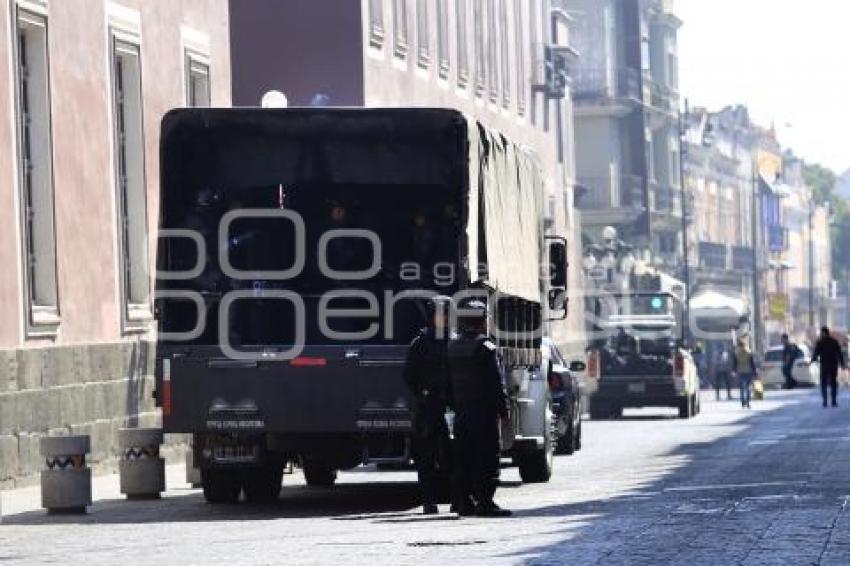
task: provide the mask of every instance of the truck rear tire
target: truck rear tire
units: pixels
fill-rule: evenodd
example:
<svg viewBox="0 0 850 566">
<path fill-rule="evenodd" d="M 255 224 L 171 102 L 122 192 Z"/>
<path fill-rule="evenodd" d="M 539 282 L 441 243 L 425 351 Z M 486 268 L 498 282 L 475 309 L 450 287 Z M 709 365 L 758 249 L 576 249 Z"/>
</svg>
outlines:
<svg viewBox="0 0 850 566">
<path fill-rule="evenodd" d="M 243 475 L 243 487 L 247 502 L 257 504 L 272 503 L 279 498 L 282 485 L 283 467 L 275 464 L 267 464 L 262 467 L 246 470 Z"/>
<path fill-rule="evenodd" d="M 679 401 L 678 406 L 678 417 L 681 419 L 689 419 L 692 415 L 692 410 L 693 402 L 691 396 L 687 396 Z"/>
<path fill-rule="evenodd" d="M 201 479 L 205 500 L 211 504 L 226 504 L 237 503 L 241 489 L 241 484 L 238 472 L 234 470 L 222 469 L 201 469 Z"/>
<path fill-rule="evenodd" d="M 337 470 L 325 463 L 320 461 L 310 460 L 303 461 L 303 471 L 306 483 L 311 487 L 333 487 L 337 478 Z"/>
</svg>

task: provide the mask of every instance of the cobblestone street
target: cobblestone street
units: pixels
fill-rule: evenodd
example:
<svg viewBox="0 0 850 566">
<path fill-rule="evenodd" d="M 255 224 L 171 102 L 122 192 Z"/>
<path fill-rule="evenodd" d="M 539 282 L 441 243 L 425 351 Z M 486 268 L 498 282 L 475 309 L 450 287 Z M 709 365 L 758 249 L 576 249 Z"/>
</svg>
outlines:
<svg viewBox="0 0 850 566">
<path fill-rule="evenodd" d="M 748 413 L 735 402 L 717 402 L 706 396 L 701 416 L 685 422 L 664 411 L 628 411 L 622 421 L 584 422 L 584 448 L 573 457 L 559 457 L 551 483 L 521 486 L 516 469 L 505 467 L 498 501 L 517 512 L 513 519 L 457 519 L 447 514 L 429 519 L 418 514 L 413 473 L 358 470 L 342 474 L 339 486 L 329 490 L 308 490 L 299 475 L 287 476 L 280 502 L 268 508 L 206 506 L 199 492 L 181 483 L 182 466 L 169 467 L 169 492 L 161 502 L 127 502 L 120 500 L 115 476 L 97 478 L 94 488 L 97 501 L 86 517 L 48 516 L 39 509 L 36 487 L 3 493 L 4 518 L 0 531 L 0 563 L 60 563 L 70 556 L 86 564 L 143 563 L 219 564 L 330 563 L 362 564 L 441 563 L 455 559 L 465 562 L 553 564 L 850 564 L 850 515 L 845 511 L 850 492 L 850 417 L 847 407 L 823 410 L 815 391 L 771 392 Z"/>
</svg>

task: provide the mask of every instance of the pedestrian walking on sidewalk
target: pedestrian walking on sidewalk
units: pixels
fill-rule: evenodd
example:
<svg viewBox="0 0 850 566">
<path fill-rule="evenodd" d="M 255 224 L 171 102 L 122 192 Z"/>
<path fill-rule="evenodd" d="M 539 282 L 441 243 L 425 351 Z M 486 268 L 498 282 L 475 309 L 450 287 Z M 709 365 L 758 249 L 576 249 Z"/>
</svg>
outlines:
<svg viewBox="0 0 850 566">
<path fill-rule="evenodd" d="M 821 329 L 821 334 L 815 346 L 812 358 L 812 363 L 816 362 L 820 362 L 820 376 L 823 407 L 827 407 L 828 397 L 828 387 L 831 391 L 831 403 L 833 407 L 837 407 L 837 377 L 839 367 L 846 369 L 846 364 L 842 349 L 837 340 L 831 336 L 828 326 Z"/>
<path fill-rule="evenodd" d="M 716 393 L 716 400 L 720 400 L 721 389 L 725 387 L 727 400 L 732 400 L 733 398 L 731 390 L 732 386 L 731 384 L 732 380 L 731 375 L 733 371 L 733 365 L 732 361 L 733 355 L 730 351 L 732 344 L 722 344 L 719 349 L 714 352 L 714 360 L 713 364 L 714 376 L 714 385 Z"/>
<path fill-rule="evenodd" d="M 738 345 L 733 355 L 733 366 L 739 381 L 742 407 L 746 408 L 750 408 L 752 392 L 752 385 L 756 372 L 756 365 L 754 356 L 747 343 L 743 337 L 738 340 Z"/>
<path fill-rule="evenodd" d="M 783 346 L 782 357 L 782 373 L 785 379 L 785 389 L 791 389 L 796 388 L 798 384 L 793 375 L 793 368 L 796 360 L 803 356 L 803 353 L 797 345 L 791 342 L 788 334 L 782 334 L 781 341 Z"/>
</svg>

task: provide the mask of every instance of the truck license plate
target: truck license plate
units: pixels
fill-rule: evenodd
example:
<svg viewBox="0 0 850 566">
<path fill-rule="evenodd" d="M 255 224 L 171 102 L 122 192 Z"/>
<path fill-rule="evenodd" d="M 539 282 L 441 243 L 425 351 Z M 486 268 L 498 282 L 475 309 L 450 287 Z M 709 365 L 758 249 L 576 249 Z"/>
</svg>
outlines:
<svg viewBox="0 0 850 566">
<path fill-rule="evenodd" d="M 645 384 L 641 383 L 633 383 L 628 385 L 628 393 L 645 393 L 646 388 Z"/>
</svg>

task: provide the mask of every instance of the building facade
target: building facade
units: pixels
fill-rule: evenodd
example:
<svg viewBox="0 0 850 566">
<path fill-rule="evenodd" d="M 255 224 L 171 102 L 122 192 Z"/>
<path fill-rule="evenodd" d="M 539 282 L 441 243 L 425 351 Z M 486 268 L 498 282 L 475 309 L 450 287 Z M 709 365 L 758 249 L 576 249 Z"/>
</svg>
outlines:
<svg viewBox="0 0 850 566">
<path fill-rule="evenodd" d="M 516 142 L 532 147 L 540 158 L 548 190 L 547 219 L 551 231 L 568 236 L 572 261 L 571 283 L 574 289 L 581 288 L 579 223 L 573 209 L 574 154 L 571 101 L 564 73 L 574 55 L 571 45 L 571 22 L 568 14 L 553 8 L 549 0 L 370 0 L 339 2 L 331 12 L 325 4 L 307 0 L 255 0 L 249 3 L 231 0 L 231 36 L 233 67 L 233 104 L 256 106 L 265 91 L 275 89 L 284 92 L 292 106 L 322 105 L 380 107 L 442 107 L 459 109 Z M 558 342 L 580 354 L 583 350 L 582 312 L 573 312 Z"/>
<path fill-rule="evenodd" d="M 5 268 L 0 275 L 0 485 L 34 473 L 43 465 L 37 446 L 41 434 L 66 432 L 91 434 L 94 462 L 113 456 L 116 428 L 157 421 L 151 397 L 153 320 L 152 279 L 158 209 L 158 151 L 160 118 L 172 107 L 188 105 L 230 105 L 230 74 L 227 3 L 223 1 L 146 2 L 141 0 L 0 0 L 0 123 L 0 261 Z"/>
<path fill-rule="evenodd" d="M 757 299 L 754 294 L 756 257 L 754 251 L 754 192 L 756 187 L 753 156 L 754 140 L 747 110 L 741 106 L 723 108 L 720 112 L 709 112 L 703 108 L 695 108 L 689 112 L 683 153 L 684 163 L 684 176 L 690 222 L 686 234 L 686 241 L 691 267 L 692 298 L 698 298 L 701 292 L 709 291 L 719 292 L 735 299 L 743 299 L 751 309 Z"/>
<path fill-rule="evenodd" d="M 803 176 L 803 161 L 788 150 L 783 157 L 783 185 L 786 195 L 782 202 L 788 230 L 788 245 L 784 260 L 786 267 L 789 304 L 785 330 L 797 339 L 812 342 L 815 337 L 815 329 L 825 325 L 830 325 L 828 304 L 832 288 L 830 230 L 828 208 L 817 204 L 813 189 L 805 184 Z"/>
<path fill-rule="evenodd" d="M 573 84 L 578 184 L 587 192 L 579 201 L 585 233 L 594 241 L 605 226 L 615 226 L 623 239 L 637 246 L 643 258 L 671 273 L 680 274 L 682 262 L 682 212 L 680 174 L 680 146 L 677 35 L 681 22 L 673 13 L 673 2 L 666 0 L 561 0 L 575 23 L 574 44 L 580 55 Z"/>
</svg>

